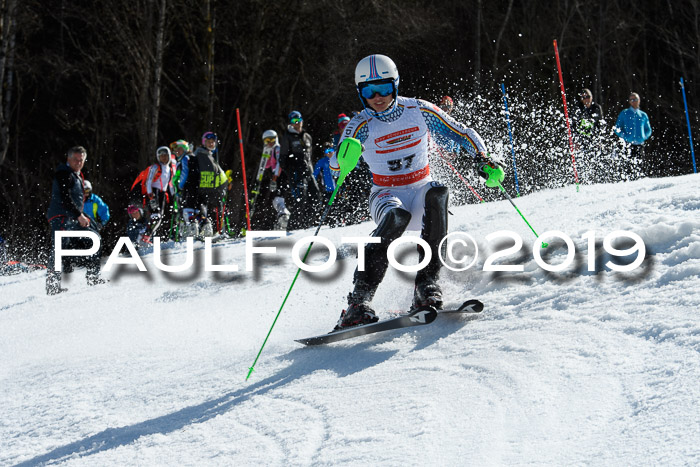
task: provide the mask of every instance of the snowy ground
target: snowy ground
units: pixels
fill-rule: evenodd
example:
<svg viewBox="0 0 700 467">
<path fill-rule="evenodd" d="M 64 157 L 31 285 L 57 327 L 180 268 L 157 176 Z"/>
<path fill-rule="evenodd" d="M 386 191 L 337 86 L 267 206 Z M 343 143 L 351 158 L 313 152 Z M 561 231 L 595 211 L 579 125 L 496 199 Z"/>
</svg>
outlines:
<svg viewBox="0 0 700 467">
<path fill-rule="evenodd" d="M 442 282 L 448 305 L 479 297 L 487 306 L 479 319 L 441 316 L 430 326 L 373 335 L 323 347 L 305 348 L 293 340 L 331 330 L 348 294 L 356 260 L 346 252 L 328 272 L 301 275 L 249 380 L 245 379 L 297 269 L 290 260 L 292 243 L 312 231 L 259 244 L 278 247 L 278 254 L 262 261 L 254 273 L 245 272 L 245 243 L 214 247 L 215 263 L 240 265 L 242 272 L 205 273 L 201 251 L 196 254 L 196 269 L 178 274 L 157 271 L 151 254 L 145 258 L 148 274 L 124 265 L 104 274 L 111 283 L 88 289 L 80 269 L 63 281 L 70 291 L 54 298 L 44 295 L 44 276 L 41 272 L 0 278 L 0 465 L 62 464 L 67 465 L 520 465 L 524 464 L 665 465 L 700 465 L 700 186 L 699 175 L 629 182 L 548 190 L 514 200 L 538 234 L 556 229 L 572 237 L 578 255 L 564 272 L 546 272 L 533 260 L 533 234 L 507 201 L 452 208 L 450 231 L 467 231 L 480 243 L 479 261 L 468 271 L 443 273 Z M 643 239 L 648 253 L 642 265 L 628 273 L 614 271 L 605 263 L 627 264 L 635 258 L 614 258 L 603 251 L 603 238 L 615 230 L 633 231 Z M 382 318 L 409 305 L 412 291 L 410 275 L 391 270 L 373 302 Z M 483 272 L 484 263 L 493 248 L 506 248 L 513 242 L 485 240 L 486 235 L 501 230 L 515 231 L 524 241 L 523 250 L 496 262 L 523 265 L 523 272 Z M 339 246 L 341 236 L 367 236 L 373 227 L 365 224 L 320 232 Z M 552 239 L 544 257 L 551 265 L 563 262 L 567 247 Z M 596 231 L 596 271 L 588 271 L 586 231 Z M 185 261 L 182 248 L 164 251 L 172 265 Z M 320 248 L 311 261 L 319 265 L 327 254 Z"/>
</svg>

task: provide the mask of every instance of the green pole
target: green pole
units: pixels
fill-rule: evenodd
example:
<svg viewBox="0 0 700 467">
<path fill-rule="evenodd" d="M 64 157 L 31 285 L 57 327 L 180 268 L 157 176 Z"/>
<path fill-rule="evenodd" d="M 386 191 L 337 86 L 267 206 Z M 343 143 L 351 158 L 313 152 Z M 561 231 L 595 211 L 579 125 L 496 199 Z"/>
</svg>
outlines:
<svg viewBox="0 0 700 467">
<path fill-rule="evenodd" d="M 539 236 L 534 229 L 530 224 L 522 213 L 515 204 L 510 196 L 498 181 L 498 186 L 521 217 L 534 234 L 537 239 Z M 545 248 L 549 245 L 545 242 L 542 242 L 541 247 Z"/>
<path fill-rule="evenodd" d="M 337 157 L 340 170 L 340 175 L 334 191 L 328 203 L 320 220 L 314 236 L 317 236 L 329 212 L 339 190 L 347 175 L 356 167 L 363 150 L 362 144 L 356 138 L 345 138 L 339 147 Z M 298 268 L 290 286 L 269 330 L 257 355 L 247 374 L 246 381 L 249 379 L 260 356 L 283 309 L 300 274 L 302 268 Z M 309 245 L 302 261 L 305 262 L 313 245 L 313 241 Z"/>
</svg>

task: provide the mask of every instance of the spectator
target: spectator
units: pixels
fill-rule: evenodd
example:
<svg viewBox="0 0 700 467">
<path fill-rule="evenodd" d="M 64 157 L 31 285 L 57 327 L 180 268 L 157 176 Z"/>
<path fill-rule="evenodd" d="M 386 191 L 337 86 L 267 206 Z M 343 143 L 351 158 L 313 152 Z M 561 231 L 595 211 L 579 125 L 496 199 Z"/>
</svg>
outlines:
<svg viewBox="0 0 700 467">
<path fill-rule="evenodd" d="M 454 104 L 453 100 L 450 96 L 446 95 L 444 96 L 443 96 L 440 102 L 439 106 L 446 114 L 450 115 L 452 112 L 454 108 Z"/>
<path fill-rule="evenodd" d="M 313 175 L 316 179 L 321 173 L 325 192 L 324 199 L 324 204 L 327 204 L 336 186 L 336 179 L 334 173 L 330 167 L 330 160 L 335 154 L 335 149 L 330 143 L 326 143 L 324 150 L 324 157 L 317 162 L 314 169 Z"/>
<path fill-rule="evenodd" d="M 156 152 L 156 158 L 157 162 L 149 167 L 148 173 L 146 179 L 147 210 L 149 226 L 149 233 L 150 237 L 158 235 L 161 231 L 160 227 L 167 224 L 164 220 L 169 211 L 168 206 L 172 197 L 176 193 L 172 184 L 172 179 L 175 173 L 175 161 L 172 159 L 170 149 L 165 146 L 160 146 Z"/>
<path fill-rule="evenodd" d="M 212 131 L 208 131 L 203 134 L 202 139 L 202 148 L 206 149 L 210 151 L 217 164 L 219 164 L 219 142 L 218 135 Z"/>
<path fill-rule="evenodd" d="M 170 235 L 175 241 L 179 241 L 182 230 L 185 224 L 184 218 L 180 213 L 184 213 L 182 204 L 183 200 L 181 191 L 179 189 L 179 184 L 183 166 L 187 166 L 189 162 L 189 158 L 193 157 L 192 146 L 186 140 L 182 139 L 172 142 L 169 146 L 172 153 L 176 160 L 176 170 L 172 180 L 172 184 L 175 191 L 175 195 L 172 207 L 172 213 Z"/>
<path fill-rule="evenodd" d="M 651 135 L 652 131 L 647 114 L 639 109 L 640 105 L 640 96 L 633 91 L 629 96 L 630 107 L 622 111 L 619 115 L 616 122 L 614 131 L 616 135 L 622 139 L 626 150 L 628 149 L 633 163 L 641 166 L 643 175 L 646 171 L 646 165 L 644 147 L 644 143 Z"/>
<path fill-rule="evenodd" d="M 274 130 L 267 130 L 262 134 L 263 142 L 263 158 L 261 162 L 265 161 L 264 169 L 260 183 L 259 193 L 264 193 L 263 213 L 268 213 L 270 206 L 274 211 L 272 219 L 266 219 L 271 216 L 265 216 L 260 224 L 266 226 L 266 228 L 272 224 L 275 230 L 286 230 L 289 221 L 290 213 L 287 209 L 284 197 L 282 193 L 282 187 L 286 185 L 279 161 L 280 147 L 278 135 Z"/>
<path fill-rule="evenodd" d="M 55 231 L 91 231 L 100 236 L 89 218 L 83 212 L 84 203 L 83 176 L 81 171 L 87 158 L 85 147 L 75 146 L 68 150 L 66 162 L 59 165 L 56 169 L 52 183 L 52 190 L 50 202 L 46 217 L 50 226 L 52 247 L 50 254 L 50 260 L 47 268 L 46 291 L 48 295 L 54 295 L 68 290 L 61 287 L 61 271 L 55 269 Z M 91 286 L 104 283 L 100 276 L 100 251 L 88 257 L 81 257 L 87 269 L 86 276 L 87 284 Z M 62 239 L 62 249 L 89 249 L 92 245 L 92 241 L 88 238 L 75 237 Z"/>
<path fill-rule="evenodd" d="M 305 228 L 314 224 L 320 199 L 320 193 L 316 182 L 312 174 L 312 136 L 303 130 L 303 121 L 301 113 L 293 110 L 288 116 L 289 125 L 280 139 L 280 165 L 286 176 L 289 189 L 287 193 L 287 206 L 291 210 L 290 229 Z"/>
<path fill-rule="evenodd" d="M 592 137 L 595 133 L 600 132 L 601 128 L 604 124 L 602 107 L 593 101 L 592 93 L 589 89 L 584 88 L 579 95 L 580 101 L 577 105 L 574 115 L 574 126 L 578 134 L 588 137 Z"/>
<path fill-rule="evenodd" d="M 92 184 L 87 180 L 83 180 L 84 202 L 83 211 L 91 220 L 95 222 L 97 230 L 101 231 L 110 218 L 110 214 L 108 206 L 102 199 L 102 198 L 92 192 Z"/>
<path fill-rule="evenodd" d="M 577 158 L 577 164 L 584 179 L 588 178 L 592 181 L 605 181 L 608 176 L 607 161 L 603 161 L 601 157 L 602 150 L 601 141 L 604 123 L 602 107 L 593 101 L 591 89 L 584 88 L 579 95 L 580 101 L 574 111 L 573 118 L 576 145 L 582 157 Z"/>
<path fill-rule="evenodd" d="M 338 115 L 337 123 L 338 127 L 334 132 L 332 136 L 333 140 L 333 147 L 334 151 L 337 151 L 338 145 L 340 140 L 342 136 L 343 131 L 349 122 L 350 121 L 350 117 L 343 113 Z"/>
<path fill-rule="evenodd" d="M 141 248 L 150 245 L 150 243 L 147 236 L 148 224 L 144 216 L 144 210 L 133 204 L 128 206 L 127 210 L 129 217 L 126 231 L 127 235 L 136 248 Z"/>
<path fill-rule="evenodd" d="M 218 138 L 214 132 L 205 132 L 202 137 L 202 146 L 198 148 L 192 156 L 183 159 L 178 188 L 183 197 L 183 214 L 186 224 L 183 234 L 187 236 L 204 237 L 212 237 L 214 230 L 208 212 L 213 208 L 216 213 L 221 212 L 221 201 L 225 193 L 228 184 L 228 180 L 225 173 L 214 159 L 214 152 L 217 148 Z"/>
</svg>

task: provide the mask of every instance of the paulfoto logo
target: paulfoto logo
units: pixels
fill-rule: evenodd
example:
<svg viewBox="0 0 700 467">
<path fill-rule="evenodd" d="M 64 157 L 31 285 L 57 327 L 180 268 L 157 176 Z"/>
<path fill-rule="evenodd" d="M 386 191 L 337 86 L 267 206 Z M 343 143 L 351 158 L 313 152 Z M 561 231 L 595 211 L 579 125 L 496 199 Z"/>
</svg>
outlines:
<svg viewBox="0 0 700 467">
<path fill-rule="evenodd" d="M 563 272 L 571 266 L 577 253 L 575 244 L 571 237 L 561 231 L 548 231 L 537 237 L 531 247 L 533 259 L 540 268 L 550 272 Z M 306 236 L 295 242 L 291 251 L 291 259 L 296 266 L 306 272 L 322 272 L 332 268 L 337 258 L 337 248 L 329 239 L 319 236 Z M 402 272 L 417 272 L 426 267 L 432 258 L 432 252 L 428 243 L 420 237 L 404 236 L 392 241 L 387 250 L 387 258 L 390 266 Z M 643 239 L 634 232 L 618 230 L 605 235 L 602 243 L 604 251 L 612 257 L 628 258 L 635 254 L 634 260 L 625 264 L 618 264 L 610 260 L 603 265 L 613 271 L 631 272 L 642 264 L 646 256 L 646 249 Z M 444 266 L 453 271 L 465 271 L 477 264 L 479 256 L 478 242 L 468 233 L 457 231 L 444 237 L 438 248 L 439 258 Z M 89 256 L 99 252 L 100 240 L 97 234 L 87 231 L 55 231 L 55 270 L 62 271 L 62 257 Z M 495 263 L 500 259 L 512 257 L 523 249 L 524 242 L 517 232 L 503 230 L 488 234 L 484 239 L 490 244 L 497 246 L 505 242 L 511 246 L 491 252 L 483 262 L 482 270 L 489 272 L 524 272 L 524 266 L 520 264 Z M 148 270 L 128 237 L 120 237 L 103 268 L 107 273 L 115 265 L 135 265 L 142 273 Z M 285 236 L 285 231 L 247 231 L 245 245 L 246 271 L 253 271 L 255 255 L 277 255 L 277 248 L 273 246 L 256 246 L 254 241 L 260 239 Z M 191 236 L 185 240 L 186 258 L 181 265 L 169 265 L 162 262 L 160 238 L 156 236 L 153 240 L 153 255 L 155 267 L 161 271 L 173 273 L 186 271 L 194 265 L 194 241 Z M 239 272 L 237 264 L 221 265 L 213 264 L 212 238 L 204 238 L 204 270 L 208 272 Z M 341 244 L 357 245 L 358 270 L 364 271 L 366 262 L 364 245 L 381 242 L 380 237 L 341 237 Z M 402 245 L 412 243 L 421 247 L 424 257 L 416 264 L 401 264 L 397 258 L 397 251 Z M 596 243 L 597 235 L 595 231 L 587 231 L 580 237 L 586 244 L 587 269 L 590 273 L 596 271 L 597 247 Z M 321 244 L 329 251 L 328 257 L 322 264 L 312 265 L 304 263 L 303 259 L 311 244 Z M 564 260 L 556 264 L 548 264 L 542 254 L 553 246 L 557 239 L 565 245 L 566 253 Z M 63 249 L 62 238 L 85 237 L 92 239 L 92 247 L 85 250 Z M 621 241 L 633 244 L 623 250 L 614 246 Z M 119 256 L 125 246 L 129 256 Z"/>
</svg>

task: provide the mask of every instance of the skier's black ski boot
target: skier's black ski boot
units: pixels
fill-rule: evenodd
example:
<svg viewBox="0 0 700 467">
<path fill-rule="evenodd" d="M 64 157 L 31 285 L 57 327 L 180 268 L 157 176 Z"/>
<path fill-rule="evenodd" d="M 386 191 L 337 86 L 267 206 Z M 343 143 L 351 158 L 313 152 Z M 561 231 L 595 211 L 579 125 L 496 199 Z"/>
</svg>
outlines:
<svg viewBox="0 0 700 467">
<path fill-rule="evenodd" d="M 352 326 L 372 323 L 379 321 L 373 309 L 368 305 L 371 301 L 377 288 L 384 277 L 388 266 L 388 260 L 386 254 L 389 244 L 394 240 L 402 235 L 410 221 L 412 215 L 407 211 L 400 208 L 393 208 L 384 215 L 373 235 L 381 238 L 381 243 L 372 243 L 365 246 L 366 265 L 363 272 L 356 268 L 354 276 L 354 289 L 348 296 L 348 308 L 342 312 L 334 331 Z"/>
<path fill-rule="evenodd" d="M 373 309 L 366 304 L 362 303 L 363 304 L 352 304 L 347 309 L 342 311 L 338 322 L 333 331 L 336 331 L 350 327 L 361 325 L 370 324 L 378 321 L 379 320 Z"/>
<path fill-rule="evenodd" d="M 414 296 L 411 310 L 415 310 L 420 308 L 429 307 L 435 308 L 437 310 L 442 309 L 443 305 L 442 292 L 440 287 L 437 282 L 437 277 L 432 280 L 427 278 L 416 284 L 414 292 Z"/>
<path fill-rule="evenodd" d="M 411 309 L 415 310 L 423 307 L 430 307 L 440 310 L 443 306 L 442 291 L 438 284 L 439 272 L 441 267 L 439 245 L 447 233 L 448 188 L 435 184 L 425 195 L 425 213 L 423 219 L 423 229 L 420 236 L 430 245 L 432 256 L 428 264 L 416 274 L 414 297 Z M 423 250 L 419 247 L 419 261 L 423 260 L 424 254 Z"/>
</svg>

